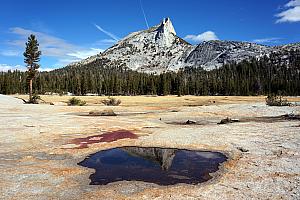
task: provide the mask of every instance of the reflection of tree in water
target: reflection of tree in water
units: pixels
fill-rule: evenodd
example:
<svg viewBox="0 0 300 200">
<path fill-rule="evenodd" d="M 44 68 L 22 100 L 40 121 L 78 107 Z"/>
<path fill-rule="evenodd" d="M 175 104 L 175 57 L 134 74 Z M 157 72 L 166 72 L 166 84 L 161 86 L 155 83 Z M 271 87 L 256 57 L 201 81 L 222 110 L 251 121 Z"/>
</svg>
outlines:
<svg viewBox="0 0 300 200">
<path fill-rule="evenodd" d="M 129 147 L 123 147 L 122 149 L 128 153 L 133 156 L 141 157 L 158 163 L 161 166 L 162 170 L 167 170 L 171 167 L 173 159 L 174 159 L 177 149 L 169 149 L 155 148 L 151 148 Z"/>
</svg>

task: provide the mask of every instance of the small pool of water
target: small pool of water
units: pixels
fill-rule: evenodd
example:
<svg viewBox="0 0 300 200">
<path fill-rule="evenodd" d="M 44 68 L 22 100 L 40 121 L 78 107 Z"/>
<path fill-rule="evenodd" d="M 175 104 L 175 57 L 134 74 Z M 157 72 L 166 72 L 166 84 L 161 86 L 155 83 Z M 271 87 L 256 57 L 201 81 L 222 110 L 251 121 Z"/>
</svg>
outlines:
<svg viewBox="0 0 300 200">
<path fill-rule="evenodd" d="M 227 157 L 223 154 L 218 152 L 204 151 L 195 151 L 169 148 L 143 147 L 121 147 L 100 151 L 88 157 L 78 164 L 82 166 L 95 169 L 95 173 L 90 176 L 91 181 L 90 185 L 105 185 L 112 182 L 127 180 L 125 181 L 140 181 L 158 184 L 159 185 L 173 185 L 178 183 L 195 184 L 207 181 L 212 178 L 210 173 L 215 172 L 219 169 L 219 165 L 227 160 Z"/>
</svg>

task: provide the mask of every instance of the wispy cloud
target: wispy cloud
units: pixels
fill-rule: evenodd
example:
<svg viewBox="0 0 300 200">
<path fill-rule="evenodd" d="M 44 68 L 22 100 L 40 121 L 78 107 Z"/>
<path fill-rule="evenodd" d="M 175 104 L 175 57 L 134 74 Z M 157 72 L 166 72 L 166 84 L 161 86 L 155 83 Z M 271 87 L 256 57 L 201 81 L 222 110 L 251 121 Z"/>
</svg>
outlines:
<svg viewBox="0 0 300 200">
<path fill-rule="evenodd" d="M 74 52 L 74 49 L 79 49 L 75 45 L 71 44 L 60 38 L 46 34 L 41 32 L 37 32 L 32 30 L 26 29 L 19 27 L 15 27 L 10 29 L 10 32 L 18 36 L 18 39 L 9 41 L 8 44 L 15 46 L 24 48 L 25 46 L 25 42 L 27 41 L 27 37 L 31 34 L 37 35 L 36 36 L 40 44 L 40 48 L 42 51 L 43 55 L 47 56 L 62 57 L 66 55 L 71 52 Z"/>
<path fill-rule="evenodd" d="M 12 56 L 14 52 L 19 52 L 25 48 L 25 44 L 29 35 L 32 34 L 36 35 L 39 42 L 41 51 L 43 56 L 48 56 L 56 58 L 59 61 L 53 66 L 58 67 L 64 66 L 70 63 L 75 62 L 88 57 L 96 54 L 103 51 L 103 49 L 97 48 L 89 48 L 76 45 L 66 41 L 63 39 L 44 33 L 18 27 L 10 28 L 10 33 L 17 35 L 17 39 L 8 41 L 8 45 L 17 49 L 11 52 L 7 51 L 1 51 L 0 54 L 7 56 Z"/>
<path fill-rule="evenodd" d="M 42 67 L 38 69 L 40 70 L 38 71 L 44 71 L 48 72 L 54 70 L 53 68 L 49 68 L 45 67 L 47 68 Z"/>
<path fill-rule="evenodd" d="M 195 42 L 200 42 L 214 40 L 219 40 L 219 39 L 216 34 L 212 31 L 207 31 L 198 35 L 188 35 L 183 38 L 186 40 L 187 40 Z"/>
<path fill-rule="evenodd" d="M 7 72 L 9 70 L 14 71 L 12 70 L 16 70 L 25 71 L 26 69 L 26 67 L 25 66 L 17 65 L 0 64 L 0 71 L 4 71 Z"/>
<path fill-rule="evenodd" d="M 270 37 L 268 38 L 264 38 L 256 39 L 252 40 L 252 42 L 264 44 L 272 43 L 274 44 L 280 42 L 281 39 L 282 41 L 282 38 L 274 37 Z"/>
<path fill-rule="evenodd" d="M 21 65 L 12 65 L 4 64 L 0 64 L 0 72 L 4 72 L 2 71 L 7 72 L 9 70 L 13 71 L 15 70 L 22 71 L 26 71 L 27 69 L 24 64 L 23 66 Z M 51 71 L 55 69 L 47 67 L 46 67 L 42 67 L 37 70 L 39 71 Z"/>
<path fill-rule="evenodd" d="M 103 51 L 103 49 L 94 48 L 90 48 L 92 49 L 82 51 L 78 51 L 74 53 L 71 53 L 67 54 L 67 55 L 78 58 L 83 59 L 88 57 L 92 55 L 95 55 Z"/>
<path fill-rule="evenodd" d="M 300 0 L 291 0 L 284 6 L 287 10 L 284 11 L 275 15 L 275 16 L 279 18 L 279 19 L 276 20 L 276 23 L 293 22 L 300 22 Z"/>
<path fill-rule="evenodd" d="M 117 41 L 121 38 L 119 38 L 117 36 L 110 32 L 103 29 L 103 28 L 96 24 L 94 24 L 95 27 L 102 32 L 113 39 L 113 40 Z"/>
<path fill-rule="evenodd" d="M 285 6 L 287 7 L 291 7 L 300 6 L 300 0 L 292 0 L 288 2 Z"/>
<path fill-rule="evenodd" d="M 116 40 L 112 39 L 101 39 L 103 40 L 99 40 L 94 43 L 95 45 L 104 46 L 108 46 L 112 45 L 116 43 Z"/>
<path fill-rule="evenodd" d="M 20 56 L 21 54 L 22 53 L 16 50 L 1 50 L 0 53 L 0 55 L 5 56 Z"/>
</svg>

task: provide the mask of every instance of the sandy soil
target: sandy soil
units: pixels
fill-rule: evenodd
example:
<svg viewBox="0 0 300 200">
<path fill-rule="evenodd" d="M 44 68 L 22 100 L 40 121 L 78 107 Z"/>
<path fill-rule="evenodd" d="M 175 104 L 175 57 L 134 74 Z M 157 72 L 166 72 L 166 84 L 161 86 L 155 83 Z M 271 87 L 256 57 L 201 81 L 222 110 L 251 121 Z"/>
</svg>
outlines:
<svg viewBox="0 0 300 200">
<path fill-rule="evenodd" d="M 99 101 L 106 97 L 79 97 L 87 101 L 88 105 L 80 107 L 76 106 L 72 107 L 66 106 L 66 101 L 71 97 L 47 96 L 41 96 L 44 100 L 55 104 L 26 105 L 12 97 L 0 96 L 0 199 L 177 199 L 300 199 L 300 122 L 296 120 L 266 121 L 250 121 L 220 125 L 216 124 L 222 119 L 228 117 L 236 119 L 277 116 L 289 113 L 300 114 L 300 106 L 280 107 L 269 107 L 264 104 L 264 97 L 201 97 L 187 96 L 177 97 L 173 96 L 163 97 L 119 97 L 122 101 L 121 106 L 113 107 L 103 106 Z M 164 187 L 153 184 L 133 181 L 127 181 L 113 183 L 103 186 L 97 186 L 89 185 L 89 177 L 94 171 L 76 165 L 90 154 L 108 148 L 128 145 L 170 147 L 205 150 L 212 150 L 225 153 L 230 158 L 214 176 L 213 180 L 197 185 L 190 185 L 182 184 Z M 69 143 L 76 138 L 83 138 L 117 130 L 128 130 L 138 135 L 139 139 L 123 139 L 112 142 L 105 142 L 89 144 L 87 148 L 77 149 L 78 145 Z M 92 110 L 103 110 L 108 108 L 112 109 L 119 115 L 112 117 L 90 117 L 81 115 Z M 195 125 L 183 125 L 186 120 L 193 120 L 199 122 Z M 291 98 L 290 101 L 300 101 L 300 98 Z M 248 150 L 244 152 L 239 149 Z"/>
</svg>

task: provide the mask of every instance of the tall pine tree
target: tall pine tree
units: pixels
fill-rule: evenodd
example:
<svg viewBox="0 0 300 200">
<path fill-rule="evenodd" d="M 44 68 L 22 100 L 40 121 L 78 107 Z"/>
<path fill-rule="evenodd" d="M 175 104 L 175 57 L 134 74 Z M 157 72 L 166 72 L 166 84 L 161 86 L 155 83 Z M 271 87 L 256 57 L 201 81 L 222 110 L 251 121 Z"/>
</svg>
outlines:
<svg viewBox="0 0 300 200">
<path fill-rule="evenodd" d="M 39 51 L 39 44 L 35 36 L 36 35 L 31 34 L 28 38 L 28 40 L 26 43 L 26 48 L 24 53 L 23 54 L 25 58 L 24 61 L 26 63 L 27 67 L 27 73 L 28 71 L 27 79 L 29 83 L 29 103 L 33 103 L 33 97 L 32 99 L 33 90 L 32 86 L 33 84 L 33 80 L 35 77 L 39 66 L 38 62 L 40 61 L 41 51 Z"/>
</svg>

